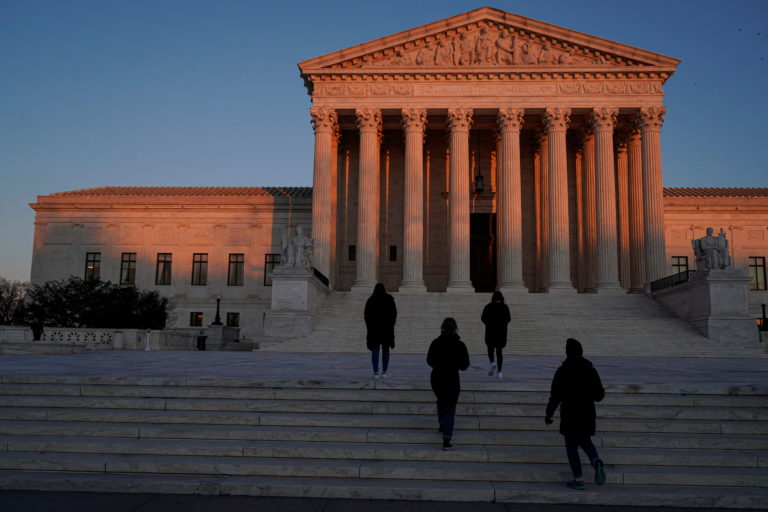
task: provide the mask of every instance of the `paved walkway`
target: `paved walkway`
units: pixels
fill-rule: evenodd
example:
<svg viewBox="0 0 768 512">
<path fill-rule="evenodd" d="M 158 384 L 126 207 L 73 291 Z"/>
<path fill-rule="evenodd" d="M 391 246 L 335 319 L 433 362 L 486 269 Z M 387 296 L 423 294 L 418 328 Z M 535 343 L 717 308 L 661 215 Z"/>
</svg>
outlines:
<svg viewBox="0 0 768 512">
<path fill-rule="evenodd" d="M 371 378 L 370 355 L 342 353 L 318 354 L 258 352 L 120 351 L 98 351 L 71 355 L 25 355 L 0 357 L 0 375 L 40 375 L 149 377 L 225 379 L 243 379 L 263 381 L 309 381 L 366 382 Z M 708 390 L 719 393 L 768 393 L 768 360 L 737 358 L 692 358 L 590 357 L 587 352 L 586 357 L 591 359 L 609 390 L 635 388 L 665 392 L 700 392 Z M 547 390 L 552 377 L 562 358 L 549 356 L 506 356 L 504 364 L 504 389 Z M 395 353 L 391 355 L 390 370 L 392 376 L 386 384 L 422 382 L 428 386 L 429 371 L 423 355 Z M 471 368 L 461 375 L 464 383 L 495 382 L 487 376 L 487 358 L 473 355 Z"/>
<path fill-rule="evenodd" d="M 670 508 L 568 505 L 473 503 L 443 502 L 383 501 L 287 498 L 228 496 L 173 495 L 134 494 L 0 491 L 0 509 L 4 512 L 214 512 L 222 511 L 231 512 L 390 512 L 609 512 L 669 512 Z M 742 509 L 682 508 L 677 512 L 747 512 Z"/>
</svg>

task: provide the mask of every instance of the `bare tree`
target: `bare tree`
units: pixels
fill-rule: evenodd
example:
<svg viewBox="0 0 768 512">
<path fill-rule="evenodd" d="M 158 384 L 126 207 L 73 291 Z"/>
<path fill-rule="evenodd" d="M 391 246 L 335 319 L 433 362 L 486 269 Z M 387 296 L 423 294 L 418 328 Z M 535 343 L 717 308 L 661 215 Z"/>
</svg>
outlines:
<svg viewBox="0 0 768 512">
<path fill-rule="evenodd" d="M 13 281 L 0 277 L 0 325 L 19 325 L 24 323 L 25 309 L 25 301 L 27 297 L 29 289 L 29 284 L 25 282 Z"/>
</svg>

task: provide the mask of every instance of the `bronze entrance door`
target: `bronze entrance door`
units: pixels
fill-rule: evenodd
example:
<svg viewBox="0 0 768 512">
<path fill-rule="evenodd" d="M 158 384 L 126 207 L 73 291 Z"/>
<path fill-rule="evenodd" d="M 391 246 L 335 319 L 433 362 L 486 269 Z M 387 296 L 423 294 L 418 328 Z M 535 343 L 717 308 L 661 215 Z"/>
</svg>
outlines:
<svg viewBox="0 0 768 512">
<path fill-rule="evenodd" d="M 497 274 L 496 269 L 496 214 L 490 213 L 472 213 L 470 217 L 470 278 L 474 287 L 477 292 L 491 292 L 495 290 Z"/>
</svg>

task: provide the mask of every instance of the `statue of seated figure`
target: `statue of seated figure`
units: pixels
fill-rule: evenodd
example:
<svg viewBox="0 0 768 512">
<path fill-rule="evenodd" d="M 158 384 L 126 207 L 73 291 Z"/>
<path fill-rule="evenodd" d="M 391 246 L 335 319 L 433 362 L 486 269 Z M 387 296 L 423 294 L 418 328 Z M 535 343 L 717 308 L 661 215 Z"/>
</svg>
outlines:
<svg viewBox="0 0 768 512">
<path fill-rule="evenodd" d="M 713 228 L 709 227 L 706 230 L 706 236 L 692 241 L 695 257 L 697 270 L 725 269 L 730 267 L 731 263 L 728 248 L 728 243 L 725 233 L 721 227 L 718 237 L 712 236 Z"/>
</svg>

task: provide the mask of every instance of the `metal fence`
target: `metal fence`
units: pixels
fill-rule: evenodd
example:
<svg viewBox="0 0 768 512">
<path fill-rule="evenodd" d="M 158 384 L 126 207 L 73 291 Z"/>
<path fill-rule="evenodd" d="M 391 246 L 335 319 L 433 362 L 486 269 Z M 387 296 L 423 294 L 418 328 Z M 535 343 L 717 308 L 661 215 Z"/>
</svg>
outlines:
<svg viewBox="0 0 768 512">
<path fill-rule="evenodd" d="M 696 271 L 694 270 L 689 270 L 668 276 L 650 283 L 651 292 L 667 288 L 687 282 Z"/>
</svg>

